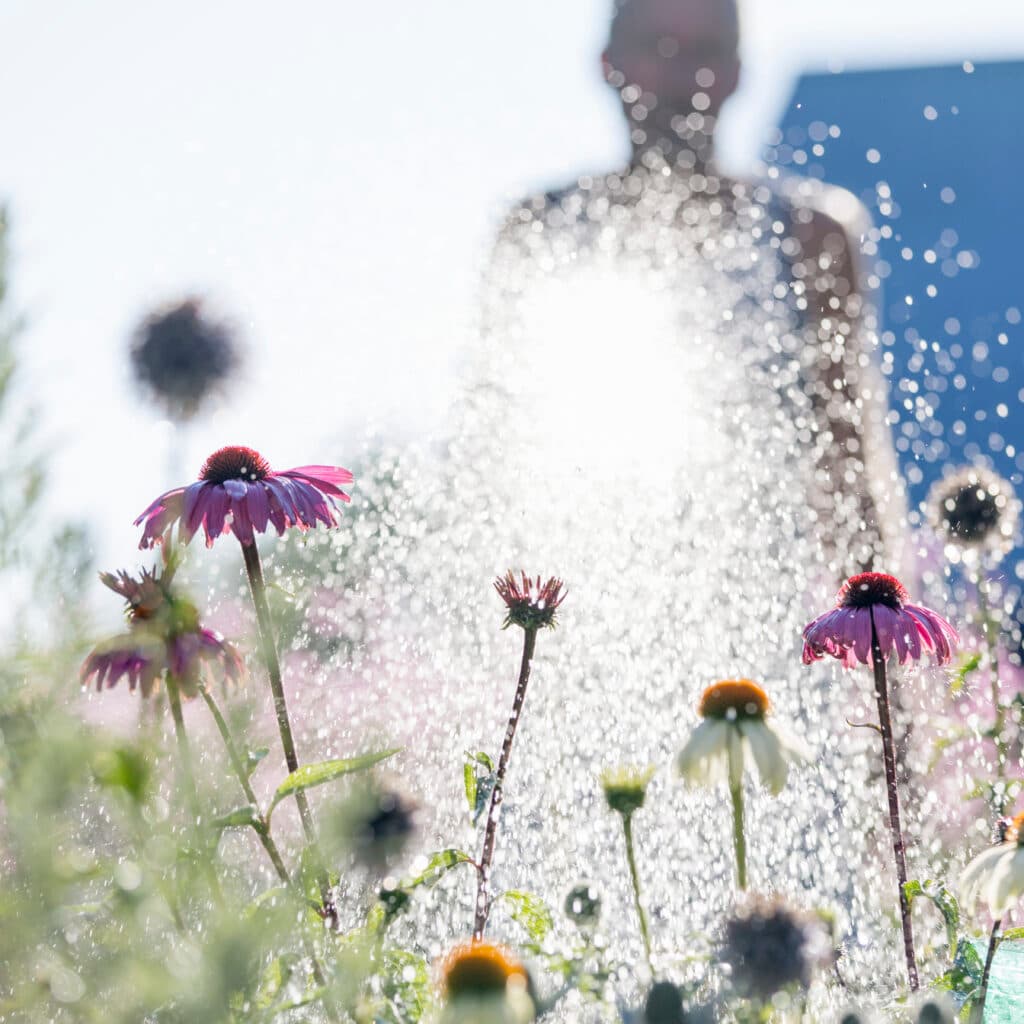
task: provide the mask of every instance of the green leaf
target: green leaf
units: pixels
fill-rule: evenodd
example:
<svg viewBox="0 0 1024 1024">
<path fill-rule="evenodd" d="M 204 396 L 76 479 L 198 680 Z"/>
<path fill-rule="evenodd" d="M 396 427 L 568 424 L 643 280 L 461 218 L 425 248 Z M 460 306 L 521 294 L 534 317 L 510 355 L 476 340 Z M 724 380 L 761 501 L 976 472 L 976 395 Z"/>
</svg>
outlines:
<svg viewBox="0 0 1024 1024">
<path fill-rule="evenodd" d="M 958 942 L 952 968 L 933 982 L 934 986 L 951 993 L 960 1007 L 966 1006 L 977 994 L 983 974 L 983 964 L 977 951 L 969 940 L 965 938 Z"/>
<path fill-rule="evenodd" d="M 228 828 L 251 827 L 259 832 L 264 831 L 264 824 L 257 808 L 250 804 L 238 808 L 214 820 L 211 824 L 213 828 L 220 830 Z"/>
<path fill-rule="evenodd" d="M 952 952 L 957 949 L 960 920 L 959 904 L 954 895 L 944 883 L 927 879 L 923 884 L 915 879 L 904 884 L 904 892 L 911 906 L 916 897 L 923 897 L 931 901 L 942 915 L 945 925 L 948 948 Z"/>
<path fill-rule="evenodd" d="M 381 990 L 385 1005 L 376 1019 L 391 1024 L 405 1024 L 422 1020 L 428 1017 L 433 1007 L 433 991 L 429 965 L 423 957 L 401 949 L 387 949 L 384 954 L 384 974 Z"/>
<path fill-rule="evenodd" d="M 521 890 L 510 890 L 501 894 L 501 900 L 506 903 L 510 915 L 528 934 L 536 942 L 540 944 L 553 928 L 553 917 L 551 911 L 541 898 L 531 893 Z"/>
<path fill-rule="evenodd" d="M 103 749 L 97 753 L 92 764 L 93 772 L 97 782 L 104 786 L 123 789 L 137 805 L 143 803 L 148 791 L 151 772 L 149 763 L 139 752 L 129 747 Z"/>
<path fill-rule="evenodd" d="M 269 1009 L 277 999 L 282 990 L 288 983 L 294 972 L 297 958 L 292 955 L 286 955 L 273 958 L 261 974 L 256 994 L 255 1001 L 256 1008 L 262 1010 Z"/>
<path fill-rule="evenodd" d="M 436 884 L 449 870 L 463 863 L 472 863 L 473 859 L 463 851 L 453 848 L 449 848 L 430 855 L 426 867 L 418 874 L 402 881 L 400 889 L 409 890 L 423 886 L 429 888 Z"/>
<path fill-rule="evenodd" d="M 247 777 L 251 777 L 261 762 L 269 754 L 269 748 L 265 747 L 247 751 L 245 768 Z"/>
<path fill-rule="evenodd" d="M 1005 930 L 998 939 L 1000 943 L 1007 941 L 1019 941 L 1024 940 L 1024 927 L 1019 927 Z"/>
<path fill-rule="evenodd" d="M 953 696 L 958 695 L 966 686 L 967 677 L 978 669 L 981 663 L 982 657 L 981 652 L 964 652 L 956 669 L 950 678 L 950 691 Z"/>
<path fill-rule="evenodd" d="M 285 798 L 299 792 L 321 785 L 348 774 L 364 771 L 397 753 L 400 748 L 395 748 L 345 759 L 336 759 L 303 766 L 293 772 L 277 787 L 268 814 Z"/>
<path fill-rule="evenodd" d="M 275 909 L 280 904 L 292 898 L 287 886 L 276 886 L 261 893 L 245 907 L 242 913 L 243 918 L 250 918 L 267 909 Z"/>
<path fill-rule="evenodd" d="M 487 806 L 496 781 L 496 769 L 493 759 L 483 751 L 467 751 L 463 769 L 464 785 L 472 821 L 477 824 Z"/>
</svg>

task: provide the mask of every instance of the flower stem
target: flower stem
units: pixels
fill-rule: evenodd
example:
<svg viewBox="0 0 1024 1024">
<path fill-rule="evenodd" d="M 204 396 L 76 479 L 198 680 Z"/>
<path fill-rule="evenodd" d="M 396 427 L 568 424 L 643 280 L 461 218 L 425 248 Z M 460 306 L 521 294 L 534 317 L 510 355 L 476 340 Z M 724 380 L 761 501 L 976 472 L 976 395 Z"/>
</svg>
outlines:
<svg viewBox="0 0 1024 1024">
<path fill-rule="evenodd" d="M 910 992 L 917 992 L 919 985 L 909 901 L 905 889 L 907 878 L 905 844 L 900 820 L 899 799 L 897 783 L 895 748 L 889 703 L 885 661 L 881 651 L 872 613 L 872 655 L 875 689 L 883 747 L 883 754 L 889 813 L 889 820 L 898 880 L 901 919 Z"/>
<path fill-rule="evenodd" d="M 990 690 L 994 715 L 992 734 L 997 753 L 997 774 L 996 783 L 992 788 L 992 807 L 995 818 L 1002 817 L 1005 811 L 1007 793 L 1006 772 L 1008 761 L 1008 745 L 1003 734 L 1005 725 L 1005 708 L 1002 702 L 999 677 L 998 644 L 998 632 L 992 628 L 991 612 L 986 593 L 986 581 L 980 567 L 976 574 L 975 584 L 978 597 L 978 606 L 989 665 Z"/>
<path fill-rule="evenodd" d="M 653 979 L 654 973 L 651 954 L 651 946 L 647 919 L 641 900 L 639 877 L 635 858 L 632 828 L 632 814 L 622 815 L 627 859 L 633 890 L 635 906 L 638 917 L 647 963 Z"/>
<path fill-rule="evenodd" d="M 978 995 L 971 1009 L 970 1024 L 983 1024 L 984 1016 L 984 1008 L 987 996 L 987 992 L 992 963 L 1000 941 L 999 932 L 1001 925 L 1001 918 L 994 921 L 992 929 Z"/>
<path fill-rule="evenodd" d="M 179 753 L 181 776 L 186 799 L 195 825 L 200 821 L 201 814 L 194 774 L 190 746 L 185 728 L 179 688 L 176 680 L 168 673 L 166 683 L 169 701 Z"/>
<path fill-rule="evenodd" d="M 250 804 L 256 809 L 260 820 L 260 827 L 255 830 L 271 861 L 280 880 L 287 885 L 291 885 L 291 879 L 277 846 L 270 832 L 266 818 L 259 810 L 259 803 L 230 732 L 228 725 L 213 696 L 205 685 L 200 685 L 200 692 L 213 716 L 229 756 L 234 771 Z"/>
<path fill-rule="evenodd" d="M 248 544 L 241 545 L 256 616 L 262 653 L 267 668 L 279 731 L 289 773 L 296 772 L 299 764 L 289 718 L 270 612 L 258 549 L 255 543 Z M 299 789 L 294 794 L 306 840 L 316 853 L 318 843 L 311 812 L 305 790 Z M 319 883 L 325 919 L 336 929 L 338 921 L 337 913 L 326 872 L 321 869 Z"/>
<path fill-rule="evenodd" d="M 200 692 L 213 716 L 229 756 L 233 768 L 247 798 L 259 815 L 260 827 L 254 828 L 281 881 L 288 887 L 292 887 L 293 883 L 270 831 L 266 817 L 259 810 L 259 804 L 246 770 L 230 732 L 229 726 L 209 689 L 200 683 Z M 303 942 L 311 961 L 313 976 L 319 986 L 326 987 L 326 978 L 315 952 L 304 935 Z M 325 1005 L 331 1020 L 338 1021 L 337 1009 L 325 998 Z M 302 899 L 302 893 L 297 891 L 297 895 Z"/>
<path fill-rule="evenodd" d="M 198 843 L 203 841 L 200 833 L 201 819 L 201 812 L 194 772 L 190 746 L 185 727 L 178 682 L 169 671 L 166 675 L 166 685 L 179 753 L 181 775 L 186 799 L 192 819 L 191 825 Z M 223 903 L 223 894 L 211 859 L 201 851 L 199 855 L 203 865 L 203 872 L 206 876 L 211 892 L 218 903 Z"/>
<path fill-rule="evenodd" d="M 512 709 L 503 743 L 491 796 L 485 830 L 483 849 L 479 865 L 475 918 L 473 937 L 475 941 L 482 940 L 491 906 L 490 886 L 491 870 L 502 803 L 504 781 L 510 760 L 513 742 L 523 708 L 535 647 L 537 629 L 527 627 L 523 629 L 524 639 L 520 671 Z"/>
<path fill-rule="evenodd" d="M 746 846 L 744 823 L 744 803 L 742 785 L 742 780 L 735 784 L 730 783 L 730 789 L 733 811 L 733 835 L 736 858 L 737 883 L 740 890 L 746 891 L 747 885 Z"/>
</svg>

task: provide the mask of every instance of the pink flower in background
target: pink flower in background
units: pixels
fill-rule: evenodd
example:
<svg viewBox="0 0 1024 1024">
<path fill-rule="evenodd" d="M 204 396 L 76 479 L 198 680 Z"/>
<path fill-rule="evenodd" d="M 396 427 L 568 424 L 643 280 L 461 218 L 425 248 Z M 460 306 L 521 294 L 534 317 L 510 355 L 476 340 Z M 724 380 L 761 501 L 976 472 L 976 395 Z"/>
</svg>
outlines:
<svg viewBox="0 0 1024 1024">
<path fill-rule="evenodd" d="M 169 530 L 178 522 L 181 542 L 187 544 L 201 527 L 205 530 L 207 548 L 211 547 L 218 536 L 231 531 L 243 545 L 254 545 L 256 533 L 262 533 L 272 524 L 280 536 L 289 526 L 304 530 L 322 523 L 327 527 L 336 526 L 337 499 L 348 503 L 351 497 L 338 486 L 353 482 L 353 473 L 339 467 L 309 465 L 275 473 L 259 452 L 243 446 L 230 446 L 218 450 L 206 460 L 196 483 L 169 491 L 157 498 L 135 521 L 135 525 L 145 524 L 139 548 L 147 548 L 164 541 Z"/>
<path fill-rule="evenodd" d="M 946 664 L 961 639 L 950 623 L 930 609 L 908 603 L 906 590 L 895 577 L 881 573 L 870 572 L 856 575 L 846 581 L 837 596 L 837 607 L 817 618 L 804 628 L 803 660 L 806 665 L 827 655 L 839 659 L 847 669 L 859 663 L 870 664 L 873 631 L 877 637 L 882 656 L 886 657 L 895 649 L 900 664 L 919 659 L 926 653 L 932 653 L 939 664 Z"/>
<path fill-rule="evenodd" d="M 243 661 L 237 650 L 218 633 L 200 626 L 198 612 L 192 603 L 171 588 L 175 567 L 169 562 L 161 576 L 154 571 L 144 570 L 138 578 L 122 571 L 117 574 L 103 573 L 100 578 L 106 586 L 127 599 L 128 631 L 98 645 L 85 660 L 79 677 L 83 686 L 94 681 L 97 689 L 112 688 L 124 677 L 131 691 L 141 687 L 143 697 L 150 697 L 164 673 L 172 674 L 185 695 L 194 696 L 198 691 L 201 673 L 209 664 L 218 668 L 227 682 L 237 683 L 243 675 Z"/>
</svg>

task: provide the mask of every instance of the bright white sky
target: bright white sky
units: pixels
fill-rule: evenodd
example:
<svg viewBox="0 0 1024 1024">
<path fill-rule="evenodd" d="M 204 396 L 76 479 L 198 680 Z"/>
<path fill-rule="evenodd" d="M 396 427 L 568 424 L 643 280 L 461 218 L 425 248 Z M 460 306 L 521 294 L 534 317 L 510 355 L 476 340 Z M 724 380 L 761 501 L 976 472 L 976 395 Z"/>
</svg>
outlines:
<svg viewBox="0 0 1024 1024">
<path fill-rule="evenodd" d="M 0 0 L 0 195 L 12 205 L 16 299 L 31 321 L 22 343 L 25 391 L 40 407 L 41 429 L 57 448 L 53 493 L 62 507 L 93 520 L 101 565 L 112 567 L 135 562 L 133 517 L 160 491 L 187 479 L 169 479 L 171 435 L 135 397 L 125 359 L 129 331 L 149 307 L 194 291 L 207 296 L 237 324 L 248 346 L 248 368 L 227 405 L 195 426 L 175 459 L 190 480 L 205 454 L 225 443 L 252 444 L 279 467 L 340 459 L 368 425 L 421 432 L 439 419 L 450 391 L 452 367 L 471 326 L 477 269 L 500 211 L 515 195 L 621 162 L 626 142 L 616 103 L 597 73 L 609 0 L 455 0 L 385 3 L 327 0 L 286 5 L 223 0 L 155 5 L 129 0 Z M 816 0 L 749 0 L 745 7 L 745 82 L 724 126 L 728 162 L 735 168 L 751 162 L 800 69 L 1024 57 L 1024 23 L 1019 0 Z"/>
</svg>

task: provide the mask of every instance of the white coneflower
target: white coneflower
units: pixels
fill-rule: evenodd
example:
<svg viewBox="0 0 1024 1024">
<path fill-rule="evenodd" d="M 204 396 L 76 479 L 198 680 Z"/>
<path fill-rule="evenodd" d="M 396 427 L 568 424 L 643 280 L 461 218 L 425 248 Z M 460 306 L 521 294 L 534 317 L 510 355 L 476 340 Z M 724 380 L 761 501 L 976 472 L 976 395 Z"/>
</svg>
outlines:
<svg viewBox="0 0 1024 1024">
<path fill-rule="evenodd" d="M 456 947 L 445 960 L 442 980 L 444 1003 L 440 1019 L 441 1024 L 528 1024 L 535 1019 L 536 1010 L 529 992 L 528 976 L 524 967 L 510 952 L 499 946 L 480 941 Z"/>
<path fill-rule="evenodd" d="M 746 758 L 751 756 L 762 783 L 776 796 L 786 784 L 790 764 L 808 760 L 809 753 L 802 743 L 768 718 L 771 707 L 767 694 L 760 686 L 748 679 L 716 682 L 704 691 L 698 709 L 702 721 L 694 730 L 678 757 L 677 764 L 682 777 L 689 783 L 713 786 L 721 781 L 728 781 L 733 807 L 733 834 L 737 863 L 737 881 L 740 889 L 746 889 L 746 846 L 743 822 L 743 797 L 742 782 Z"/>
<path fill-rule="evenodd" d="M 771 710 L 769 698 L 760 686 L 749 680 L 717 682 L 704 691 L 698 709 L 702 721 L 694 730 L 677 759 L 678 768 L 684 779 L 695 784 L 710 785 L 727 780 L 731 786 L 740 785 L 747 757 L 752 758 L 762 782 L 774 796 L 779 794 L 786 784 L 790 764 L 808 760 L 809 753 L 804 745 L 768 716 Z"/>
</svg>

